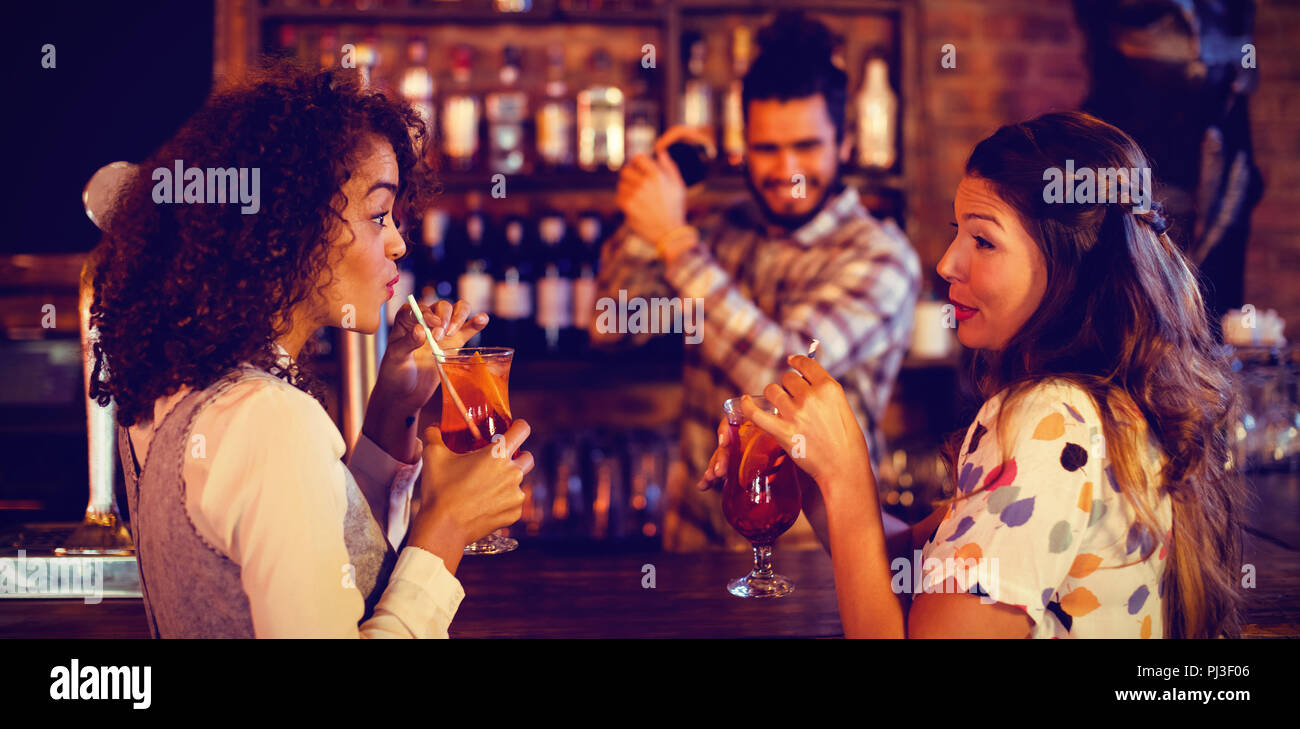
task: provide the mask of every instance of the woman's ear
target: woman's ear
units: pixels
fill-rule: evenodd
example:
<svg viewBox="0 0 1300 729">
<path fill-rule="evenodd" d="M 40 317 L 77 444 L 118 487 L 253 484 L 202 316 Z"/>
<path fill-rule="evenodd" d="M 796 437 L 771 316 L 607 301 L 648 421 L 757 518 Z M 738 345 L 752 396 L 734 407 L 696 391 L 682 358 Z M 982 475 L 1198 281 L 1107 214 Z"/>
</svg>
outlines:
<svg viewBox="0 0 1300 729">
<path fill-rule="evenodd" d="M 852 149 L 854 145 L 855 136 L 852 130 L 846 125 L 840 145 L 839 154 L 839 160 L 841 164 L 847 164 L 849 160 Z"/>
</svg>

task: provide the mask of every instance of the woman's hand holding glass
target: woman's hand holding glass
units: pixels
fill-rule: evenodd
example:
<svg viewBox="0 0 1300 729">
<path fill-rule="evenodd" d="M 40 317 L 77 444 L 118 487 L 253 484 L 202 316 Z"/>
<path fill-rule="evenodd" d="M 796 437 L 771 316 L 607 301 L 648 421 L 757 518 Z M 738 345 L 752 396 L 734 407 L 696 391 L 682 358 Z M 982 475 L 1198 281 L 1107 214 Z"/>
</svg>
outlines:
<svg viewBox="0 0 1300 729">
<path fill-rule="evenodd" d="M 742 412 L 758 427 L 773 437 L 804 472 L 816 482 L 829 510 L 846 499 L 867 495 L 874 500 L 875 492 L 868 488 L 871 471 L 868 447 L 860 426 L 839 383 L 814 360 L 804 355 L 792 355 L 787 361 L 793 369 L 782 374 L 780 383 L 769 384 L 762 393 L 779 412 L 774 414 L 758 409 L 747 395 L 741 402 Z M 698 486 L 702 489 L 720 487 L 724 481 L 729 449 L 734 446 L 725 418 L 719 426 L 719 443 Z"/>
<path fill-rule="evenodd" d="M 413 523 L 411 543 L 441 557 L 449 570 L 454 572 L 466 545 L 499 529 L 511 525 L 521 518 L 525 496 L 520 487 L 524 475 L 533 469 L 534 459 L 529 451 L 519 451 L 517 457 L 510 458 L 523 444 L 530 433 L 530 427 L 524 419 L 516 419 L 497 442 L 466 454 L 457 454 L 445 446 L 438 428 L 432 427 L 425 431 L 423 452 L 424 466 L 421 476 L 421 505 Z"/>
</svg>

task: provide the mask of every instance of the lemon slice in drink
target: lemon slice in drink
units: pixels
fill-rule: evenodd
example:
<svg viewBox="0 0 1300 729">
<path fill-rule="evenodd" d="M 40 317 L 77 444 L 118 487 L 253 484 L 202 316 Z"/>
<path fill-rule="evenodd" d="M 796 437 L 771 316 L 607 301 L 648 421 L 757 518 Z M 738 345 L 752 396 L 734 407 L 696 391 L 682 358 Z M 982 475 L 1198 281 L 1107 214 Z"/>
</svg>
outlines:
<svg viewBox="0 0 1300 729">
<path fill-rule="evenodd" d="M 485 396 L 490 407 L 512 419 L 507 403 L 506 398 L 499 388 L 490 364 L 486 362 L 479 353 L 475 352 L 470 359 L 469 375 L 474 384 Z"/>
<path fill-rule="evenodd" d="M 741 484 L 748 486 L 753 485 L 755 481 L 767 478 L 776 473 L 786 459 L 786 453 L 771 436 L 765 433 L 757 433 L 746 447 L 741 457 L 739 468 L 739 476 Z"/>
</svg>

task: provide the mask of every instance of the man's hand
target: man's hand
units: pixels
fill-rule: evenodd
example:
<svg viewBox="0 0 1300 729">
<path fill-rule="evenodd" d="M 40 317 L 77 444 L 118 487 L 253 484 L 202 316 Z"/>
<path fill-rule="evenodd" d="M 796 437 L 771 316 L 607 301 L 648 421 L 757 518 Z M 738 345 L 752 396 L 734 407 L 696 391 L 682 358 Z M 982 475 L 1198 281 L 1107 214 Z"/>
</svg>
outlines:
<svg viewBox="0 0 1300 729">
<path fill-rule="evenodd" d="M 685 186 L 676 166 L 665 151 L 657 151 L 654 158 L 642 154 L 632 158 L 624 167 L 620 175 L 616 198 L 616 203 L 625 215 L 626 223 L 633 232 L 657 246 L 671 233 L 685 225 Z"/>
<path fill-rule="evenodd" d="M 631 230 L 657 247 L 660 255 L 666 261 L 670 261 L 697 242 L 695 233 L 685 226 L 686 189 L 679 170 L 666 151 L 676 141 L 686 140 L 704 146 L 711 156 L 717 156 L 709 129 L 678 125 L 668 129 L 655 143 L 653 156 L 637 155 L 624 166 L 620 176 L 616 200 Z"/>
</svg>

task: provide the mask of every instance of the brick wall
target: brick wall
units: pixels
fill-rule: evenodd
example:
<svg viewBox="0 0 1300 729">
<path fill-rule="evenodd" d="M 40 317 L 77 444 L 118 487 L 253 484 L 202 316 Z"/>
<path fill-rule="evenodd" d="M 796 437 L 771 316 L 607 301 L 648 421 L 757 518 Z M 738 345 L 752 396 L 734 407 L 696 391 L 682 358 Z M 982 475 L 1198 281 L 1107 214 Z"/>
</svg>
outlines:
<svg viewBox="0 0 1300 729">
<path fill-rule="evenodd" d="M 1293 342 L 1300 338 L 1300 3 L 1295 0 L 1261 0 L 1256 8 L 1255 37 L 1260 84 L 1251 99 L 1252 134 L 1258 164 L 1266 184 L 1264 196 L 1254 212 L 1246 262 L 1245 300 L 1260 309 L 1275 308 L 1288 323 L 1287 335 Z"/>
<path fill-rule="evenodd" d="M 936 293 L 943 295 L 947 287 L 933 270 L 952 239 L 953 196 L 972 147 L 1002 125 L 1048 112 L 1078 108 L 1087 90 L 1087 74 L 1083 61 L 1084 38 L 1075 25 L 1071 2 L 1061 0 L 922 0 L 918 19 L 922 98 L 920 143 L 917 152 L 913 239 Z M 956 52 L 956 68 L 941 67 L 941 47 L 952 43 Z"/>
<path fill-rule="evenodd" d="M 951 239 L 952 199 L 966 158 L 975 144 L 1003 124 L 1054 111 L 1077 109 L 1088 90 L 1088 75 L 1083 58 L 1085 39 L 1076 25 L 1072 3 L 1067 0 L 920 0 L 918 17 L 922 88 L 920 138 L 916 154 L 911 232 L 933 288 L 940 294 L 947 290 L 933 270 Z M 1291 323 L 1288 329 L 1293 339 L 1300 336 L 1300 204 L 1300 49 L 1300 4 L 1294 0 L 1258 0 L 1255 30 L 1260 86 L 1251 99 L 1252 128 L 1258 161 L 1268 186 L 1260 206 L 1255 210 L 1247 256 L 1246 296 L 1258 309 L 1275 308 Z M 956 48 L 957 68 L 941 68 L 941 46 L 950 43 Z"/>
</svg>

